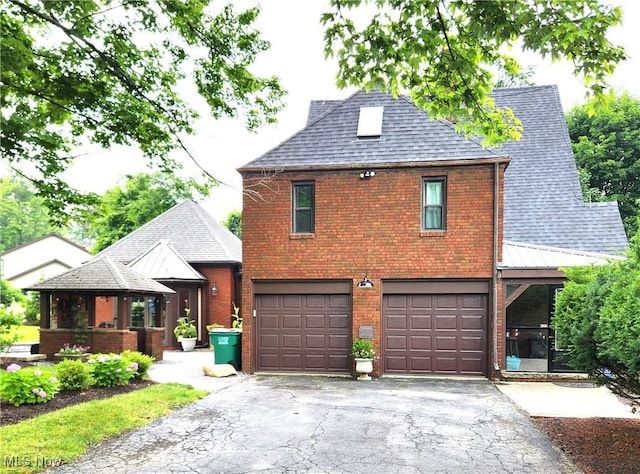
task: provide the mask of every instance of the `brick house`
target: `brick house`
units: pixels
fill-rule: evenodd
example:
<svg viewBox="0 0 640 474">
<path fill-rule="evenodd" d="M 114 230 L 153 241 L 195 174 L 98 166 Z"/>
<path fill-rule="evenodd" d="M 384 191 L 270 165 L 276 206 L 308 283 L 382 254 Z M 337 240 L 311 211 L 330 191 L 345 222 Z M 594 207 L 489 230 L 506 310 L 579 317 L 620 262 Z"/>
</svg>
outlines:
<svg viewBox="0 0 640 474">
<path fill-rule="evenodd" d="M 243 367 L 250 372 L 352 373 L 351 342 L 354 337 L 373 338 L 379 357 L 375 370 L 378 375 L 436 374 L 498 376 L 505 373 L 507 354 L 532 362 L 531 371 L 560 371 L 549 324 L 553 296 L 563 280 L 562 265 L 599 263 L 627 245 L 616 203 L 588 205 L 583 202 L 568 134 L 555 86 L 496 90 L 494 96 L 498 106 L 510 106 L 525 125 L 523 140 L 495 149 L 485 149 L 476 141 L 459 136 L 448 121 L 432 121 L 409 100 L 375 92 L 358 92 L 343 101 L 312 102 L 306 127 L 281 144 L 239 169 L 245 188 L 262 189 L 261 199 L 243 198 Z"/>
<path fill-rule="evenodd" d="M 173 332 L 179 318 L 185 316 L 185 309 L 190 308 L 189 317 L 194 320 L 198 333 L 198 345 L 205 346 L 209 343 L 207 325 L 216 323 L 231 328 L 234 303 L 240 306 L 241 241 L 225 227 L 216 221 L 198 204 L 190 199 L 180 203 L 102 251 L 85 265 L 37 285 L 31 289 L 42 291 L 41 307 L 41 341 L 53 351 L 60 341 L 50 344 L 46 342 L 48 338 L 69 337 L 66 332 L 79 326 L 73 312 L 84 314 L 81 326 L 90 332 L 89 338 L 100 337 L 113 345 L 112 351 L 117 352 L 123 344 L 134 350 L 138 332 L 138 348 L 143 348 L 145 333 L 153 334 L 155 351 L 161 357 L 162 348 L 179 348 Z M 123 286 L 124 278 L 112 279 L 114 275 L 128 274 L 135 285 Z"/>
</svg>

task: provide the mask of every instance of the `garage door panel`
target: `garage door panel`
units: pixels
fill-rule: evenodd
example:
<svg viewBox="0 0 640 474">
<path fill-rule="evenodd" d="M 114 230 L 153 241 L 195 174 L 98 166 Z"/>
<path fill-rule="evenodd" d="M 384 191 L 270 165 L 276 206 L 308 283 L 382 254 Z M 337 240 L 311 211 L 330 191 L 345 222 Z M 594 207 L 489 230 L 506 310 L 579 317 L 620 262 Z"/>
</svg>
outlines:
<svg viewBox="0 0 640 474">
<path fill-rule="evenodd" d="M 484 318 L 480 315 L 475 315 L 471 316 L 467 315 L 463 315 L 460 320 L 462 330 L 481 330 L 485 322 Z"/>
<path fill-rule="evenodd" d="M 302 337 L 298 334 L 282 334 L 282 343 L 281 348 L 286 349 L 300 349 L 302 346 Z"/>
<path fill-rule="evenodd" d="M 265 371 L 266 370 L 277 369 L 279 362 L 279 356 L 274 353 L 270 354 L 261 354 L 257 357 L 259 357 L 259 365 L 263 367 Z"/>
<path fill-rule="evenodd" d="M 315 335 L 306 335 L 305 342 L 306 348 L 313 348 L 320 349 L 325 347 L 325 338 L 323 334 L 317 334 Z"/>
<path fill-rule="evenodd" d="M 392 329 L 401 329 L 403 330 L 407 328 L 407 319 L 406 315 L 389 314 L 386 319 L 387 328 Z"/>
<path fill-rule="evenodd" d="M 328 317 L 328 327 L 332 329 L 345 329 L 349 330 L 350 326 L 350 319 L 348 314 L 329 314 Z"/>
<path fill-rule="evenodd" d="M 385 373 L 451 374 L 486 375 L 487 319 L 487 295 L 461 294 L 401 295 L 383 295 L 383 350 L 385 355 L 383 369 Z"/>
<path fill-rule="evenodd" d="M 302 309 L 304 300 L 302 295 L 285 295 L 280 302 L 280 308 L 291 309 Z"/>
<path fill-rule="evenodd" d="M 317 314 L 305 315 L 305 327 L 308 329 L 313 329 L 324 328 L 325 324 L 325 316 L 321 314 L 320 315 Z"/>
<path fill-rule="evenodd" d="M 386 339 L 386 350 L 400 350 L 405 351 L 407 348 L 407 336 L 403 335 L 395 336 L 389 335 Z"/>
<path fill-rule="evenodd" d="M 326 336 L 328 341 L 328 347 L 332 349 L 347 349 L 347 351 L 350 351 L 350 337 L 343 335 L 337 335 L 331 334 Z"/>
<path fill-rule="evenodd" d="M 454 314 L 448 315 L 442 315 L 440 314 L 435 316 L 435 328 L 433 329 L 440 330 L 448 330 L 450 329 L 455 330 L 457 326 L 458 317 Z"/>
<path fill-rule="evenodd" d="M 411 365 L 410 368 L 411 372 L 428 373 L 432 371 L 432 357 L 421 357 L 413 357 L 409 360 Z"/>
<path fill-rule="evenodd" d="M 257 370 L 282 371 L 295 371 L 348 373 L 351 369 L 351 324 L 350 295 L 300 294 L 294 295 L 258 295 L 256 301 L 257 325 Z M 268 302 L 271 308 L 267 311 L 262 302 Z M 276 300 L 276 308 L 272 308 Z"/>
<path fill-rule="evenodd" d="M 432 348 L 432 337 L 423 335 L 412 335 L 409 337 L 410 343 L 410 349 L 413 351 L 425 350 L 430 351 Z"/>
<path fill-rule="evenodd" d="M 427 329 L 431 329 L 432 325 L 432 319 L 430 315 L 413 315 L 410 319 L 410 328 L 413 330 Z"/>
<path fill-rule="evenodd" d="M 339 372 L 344 370 L 344 367 L 349 366 L 351 362 L 350 356 L 344 355 L 333 355 L 329 354 L 327 357 L 327 365 L 329 369 L 335 372 Z"/>
<path fill-rule="evenodd" d="M 302 316 L 299 314 L 286 314 L 281 317 L 282 325 L 282 329 L 297 329 L 302 327 Z"/>
<path fill-rule="evenodd" d="M 458 295 L 435 295 L 433 297 L 435 301 L 435 306 L 434 304 L 435 309 L 453 309 L 457 308 L 458 304 Z"/>
<path fill-rule="evenodd" d="M 407 372 L 407 360 L 406 356 L 396 356 L 390 355 L 385 357 L 385 364 L 386 368 L 390 371 L 403 372 Z"/>
<path fill-rule="evenodd" d="M 270 349 L 277 350 L 279 347 L 279 336 L 275 334 L 263 334 L 259 336 L 259 342 L 261 346 L 265 349 Z"/>
<path fill-rule="evenodd" d="M 422 309 L 433 309 L 433 296 L 429 295 L 414 295 L 409 301 L 410 308 L 413 310 Z"/>
<path fill-rule="evenodd" d="M 479 337 L 469 337 L 462 336 L 460 339 L 460 350 L 463 352 L 469 352 L 467 351 L 476 352 L 482 352 L 484 349 L 484 342 L 483 338 Z"/>
<path fill-rule="evenodd" d="M 267 329 L 277 329 L 278 327 L 278 323 L 279 319 L 277 315 L 271 314 L 264 314 L 261 318 L 261 326 Z"/>
</svg>

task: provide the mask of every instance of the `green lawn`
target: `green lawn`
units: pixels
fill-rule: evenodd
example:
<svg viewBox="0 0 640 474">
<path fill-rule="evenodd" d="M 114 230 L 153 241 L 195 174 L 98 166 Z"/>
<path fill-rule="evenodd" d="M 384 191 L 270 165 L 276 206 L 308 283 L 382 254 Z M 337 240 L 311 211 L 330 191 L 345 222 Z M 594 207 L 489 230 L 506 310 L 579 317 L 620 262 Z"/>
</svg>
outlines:
<svg viewBox="0 0 640 474">
<path fill-rule="evenodd" d="M 95 445 L 108 438 L 145 425 L 156 419 L 197 400 L 205 396 L 207 392 L 183 384 L 168 383 L 154 385 L 128 393 L 101 400 L 83 403 L 46 414 L 12 425 L 0 427 L 0 472 L 25 473 L 38 472 L 63 462 L 68 463 L 84 454 L 91 445 Z"/>
<path fill-rule="evenodd" d="M 10 334 L 12 335 L 17 333 L 18 337 L 18 342 L 32 342 L 39 341 L 40 338 L 39 327 L 40 326 L 22 325 L 17 328 L 13 328 Z"/>
</svg>

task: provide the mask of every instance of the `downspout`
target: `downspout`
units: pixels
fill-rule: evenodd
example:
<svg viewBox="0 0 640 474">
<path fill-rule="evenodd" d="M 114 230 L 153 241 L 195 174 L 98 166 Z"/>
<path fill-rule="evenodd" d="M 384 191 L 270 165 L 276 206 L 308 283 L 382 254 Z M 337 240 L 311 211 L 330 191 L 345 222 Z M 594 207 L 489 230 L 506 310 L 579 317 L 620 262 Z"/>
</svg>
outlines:
<svg viewBox="0 0 640 474">
<path fill-rule="evenodd" d="M 498 221 L 499 217 L 499 207 L 498 203 L 499 195 L 499 162 L 494 163 L 494 188 L 493 211 L 493 247 L 492 270 L 492 286 L 493 314 L 492 343 L 494 368 L 495 372 L 500 370 L 498 359 L 498 336 L 497 332 L 498 320 L 498 287 L 497 289 L 498 281 L 498 246 L 499 244 L 498 239 L 499 225 Z"/>
</svg>

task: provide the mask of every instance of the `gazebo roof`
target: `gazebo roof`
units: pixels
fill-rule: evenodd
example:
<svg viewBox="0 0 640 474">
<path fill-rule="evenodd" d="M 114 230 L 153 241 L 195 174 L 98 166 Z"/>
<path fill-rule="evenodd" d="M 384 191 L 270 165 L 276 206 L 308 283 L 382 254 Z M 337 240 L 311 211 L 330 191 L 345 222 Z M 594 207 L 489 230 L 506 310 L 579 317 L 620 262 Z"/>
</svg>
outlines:
<svg viewBox="0 0 640 474">
<path fill-rule="evenodd" d="M 62 274 L 39 283 L 26 289 L 40 291 L 77 291 L 129 293 L 156 294 L 161 293 L 165 294 L 176 293 L 172 289 L 108 257 L 103 257 L 72 269 Z"/>
</svg>

